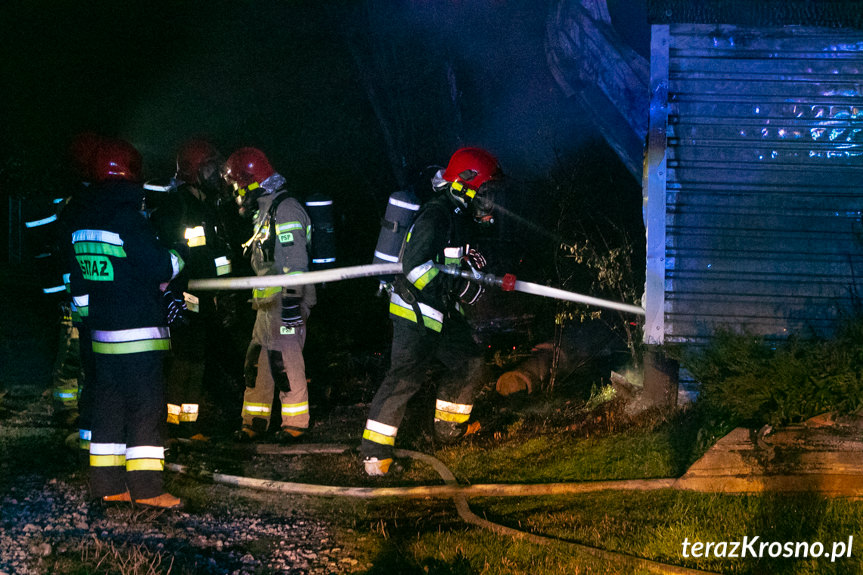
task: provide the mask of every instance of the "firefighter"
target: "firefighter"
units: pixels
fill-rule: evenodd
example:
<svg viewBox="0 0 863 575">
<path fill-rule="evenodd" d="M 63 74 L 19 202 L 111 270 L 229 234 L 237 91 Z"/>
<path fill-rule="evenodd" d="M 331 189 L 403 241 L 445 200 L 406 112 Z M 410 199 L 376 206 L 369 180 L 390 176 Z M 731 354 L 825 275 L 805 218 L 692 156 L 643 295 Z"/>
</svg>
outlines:
<svg viewBox="0 0 863 575">
<path fill-rule="evenodd" d="M 464 306 L 475 303 L 484 291 L 480 285 L 440 273 L 434 264 L 457 264 L 478 271 L 485 267 L 485 258 L 468 244 L 472 223 L 487 224 L 492 222 L 492 188 L 502 178 L 498 162 L 488 151 L 477 148 L 462 148 L 453 154 L 445 170 L 439 170 L 431 180 L 436 195 L 421 207 L 407 235 L 402 258 L 404 274 L 393 282 L 389 308 L 393 326 L 391 366 L 372 401 L 360 449 L 366 473 L 371 476 L 385 476 L 392 468 L 395 439 L 409 401 L 421 387 L 431 362 L 438 359 L 447 369 L 438 386 L 434 419 L 434 435 L 439 442 L 450 443 L 478 427 L 475 423 L 468 425 L 482 365 L 481 353 L 464 314 Z"/>
<path fill-rule="evenodd" d="M 70 292 L 69 279 L 72 271 L 77 265 L 71 243 L 72 234 L 76 229 L 76 222 L 83 214 L 92 200 L 94 189 L 93 183 L 94 179 L 93 166 L 96 151 L 102 137 L 92 132 L 85 132 L 75 136 L 69 148 L 69 162 L 76 184 L 72 193 L 66 201 L 59 219 L 62 252 L 64 256 L 63 267 L 65 273 L 66 287 Z M 79 294 L 75 297 L 70 297 L 70 312 L 72 324 L 78 336 L 78 353 L 80 365 L 77 389 L 78 430 L 70 439 L 77 441 L 82 463 L 87 464 L 89 460 L 90 426 L 93 397 L 90 388 L 95 378 L 91 342 L 87 323 L 88 303 L 88 294 Z"/>
<path fill-rule="evenodd" d="M 172 352 L 169 360 L 166 380 L 167 420 L 170 435 L 198 440 L 208 440 L 199 427 L 200 408 L 205 377 L 213 377 L 213 373 L 205 374 L 205 360 L 209 350 L 217 349 L 216 342 L 220 336 L 220 323 L 216 315 L 216 300 L 214 292 L 191 292 L 186 286 L 189 279 L 212 278 L 229 274 L 232 268 L 227 242 L 222 235 L 216 204 L 220 191 L 222 158 L 214 147 L 205 139 L 192 139 L 182 144 L 177 155 L 177 169 L 173 181 L 177 189 L 167 195 L 150 217 L 162 244 L 171 247 L 182 246 L 187 252 L 186 265 L 177 286 L 171 286 L 172 292 L 178 292 L 184 301 L 185 310 L 182 314 L 182 320 L 171 323 Z"/>
<path fill-rule="evenodd" d="M 253 308 L 257 310 L 251 341 L 247 350 L 245 366 L 245 388 L 242 409 L 242 426 L 235 436 L 241 441 L 257 439 L 269 429 L 275 389 L 279 392 L 281 424 L 274 437 L 279 441 L 292 441 L 302 436 L 308 428 L 310 416 L 303 350 L 309 313 L 316 302 L 315 287 L 310 285 L 287 288 L 278 287 L 253 289 Z M 245 147 L 236 151 L 228 158 L 222 173 L 226 182 L 233 187 L 240 214 L 254 219 L 253 235 L 245 244 L 255 275 L 299 274 L 308 271 L 309 255 L 310 218 L 300 202 L 286 187 L 285 178 L 273 169 L 264 153 L 255 148 Z"/>
<path fill-rule="evenodd" d="M 106 502 L 135 502 L 140 505 L 162 508 L 177 508 L 182 501 L 163 490 L 164 449 L 161 434 L 165 413 L 163 360 L 171 345 L 161 294 L 167 283 L 180 273 L 184 263 L 177 253 L 160 246 L 153 230 L 139 212 L 143 189 L 140 184 L 141 156 L 132 145 L 122 140 L 106 139 L 99 144 L 94 161 L 94 173 L 97 187 L 91 200 L 75 222 L 72 245 L 78 267 L 72 268 L 71 287 L 73 297 L 87 296 L 87 320 L 91 335 L 95 381 L 90 385 L 93 396 L 90 450 L 90 484 L 93 495 Z"/>
<path fill-rule="evenodd" d="M 51 393 L 54 418 L 61 424 L 72 425 L 77 417 L 80 363 L 78 353 L 78 334 L 73 322 L 65 275 L 60 217 L 67 200 L 65 195 L 55 194 L 41 197 L 29 197 L 26 204 L 24 242 L 32 258 L 32 266 L 40 283 L 38 287 L 46 301 L 58 311 L 59 328 L 51 377 Z"/>
</svg>

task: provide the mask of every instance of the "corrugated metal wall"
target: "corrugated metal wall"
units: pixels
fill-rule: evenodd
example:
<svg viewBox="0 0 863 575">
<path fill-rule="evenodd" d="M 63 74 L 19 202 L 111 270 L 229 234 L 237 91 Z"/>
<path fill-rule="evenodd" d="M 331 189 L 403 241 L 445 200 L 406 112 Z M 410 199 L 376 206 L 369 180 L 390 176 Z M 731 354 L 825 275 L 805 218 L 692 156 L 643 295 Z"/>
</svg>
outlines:
<svg viewBox="0 0 863 575">
<path fill-rule="evenodd" d="M 853 308 L 855 291 L 863 287 L 863 43 L 862 30 L 796 27 L 747 29 L 730 26 L 672 24 L 666 27 L 668 35 L 664 289 L 664 342 L 701 341 L 721 324 L 765 335 L 829 333 L 839 315 Z"/>
</svg>

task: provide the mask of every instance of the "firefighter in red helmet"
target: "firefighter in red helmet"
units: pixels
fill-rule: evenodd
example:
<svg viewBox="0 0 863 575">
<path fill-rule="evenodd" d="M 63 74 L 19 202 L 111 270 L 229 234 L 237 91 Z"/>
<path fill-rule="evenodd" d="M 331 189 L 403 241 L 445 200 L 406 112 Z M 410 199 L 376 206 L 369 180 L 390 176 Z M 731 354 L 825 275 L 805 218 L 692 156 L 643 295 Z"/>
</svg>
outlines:
<svg viewBox="0 0 863 575">
<path fill-rule="evenodd" d="M 280 429 L 276 434 L 277 440 L 292 441 L 303 435 L 309 426 L 309 402 L 303 354 L 308 316 L 316 301 L 314 285 L 294 287 L 257 288 L 253 290 L 253 306 L 257 311 L 252 337 L 247 352 L 245 371 L 245 388 L 242 411 L 242 427 L 236 436 L 241 442 L 258 438 L 269 428 L 274 393 L 277 389 L 281 407 Z M 287 189 L 285 178 L 274 170 L 265 154 L 256 148 L 246 147 L 234 152 L 228 159 L 222 171 L 223 178 L 234 190 L 240 214 L 254 218 L 253 235 L 245 245 L 254 272 L 258 275 L 298 274 L 308 271 L 311 222 L 307 213 L 294 194 Z"/>
<path fill-rule="evenodd" d="M 94 157 L 95 192 L 87 207 L 76 220 L 71 239 L 76 265 L 73 269 L 70 285 L 73 297 L 86 296 L 88 325 L 90 329 L 95 377 L 91 389 L 93 400 L 90 449 L 90 484 L 93 494 L 107 502 L 134 502 L 145 506 L 172 508 L 180 506 L 180 500 L 163 490 L 164 447 L 161 433 L 165 409 L 163 363 L 170 341 L 161 294 L 167 283 L 179 274 L 184 264 L 178 254 L 159 245 L 154 231 L 138 211 L 143 193 L 141 183 L 141 156 L 131 144 L 122 140 L 106 139 L 100 143 Z"/>
<path fill-rule="evenodd" d="M 465 306 L 475 303 L 483 293 L 481 285 L 440 273 L 434 264 L 457 264 L 479 271 L 485 267 L 485 258 L 469 245 L 472 223 L 487 224 L 492 222 L 493 186 L 502 177 L 497 158 L 481 148 L 462 148 L 453 154 L 445 170 L 439 170 L 431 180 L 436 195 L 421 208 L 408 232 L 402 259 L 404 274 L 394 282 L 389 308 L 393 324 L 391 367 L 372 401 L 360 449 L 366 473 L 371 476 L 385 475 L 391 471 L 395 439 L 409 400 L 421 388 L 431 361 L 438 360 L 448 368 L 438 385 L 434 419 L 434 435 L 438 441 L 449 443 L 476 429 L 469 421 L 482 365 L 481 352 L 464 315 Z"/>
<path fill-rule="evenodd" d="M 82 132 L 74 137 L 68 149 L 68 164 L 71 169 L 71 194 L 66 200 L 59 218 L 62 261 L 67 291 L 71 291 L 70 284 L 71 273 L 77 265 L 72 249 L 71 238 L 78 220 L 86 210 L 93 197 L 95 176 L 94 172 L 95 156 L 103 137 L 93 132 Z M 88 463 L 93 396 L 91 389 L 95 376 L 89 327 L 87 323 L 88 299 L 87 294 L 79 294 L 75 297 L 71 297 L 69 302 L 72 331 L 71 345 L 66 348 L 68 353 L 77 347 L 78 363 L 76 404 L 78 416 L 77 441 L 82 463 Z M 59 391 L 55 386 L 55 394 Z"/>
<path fill-rule="evenodd" d="M 216 339 L 220 337 L 220 323 L 217 316 L 215 292 L 196 292 L 187 288 L 188 280 L 220 277 L 231 273 L 232 266 L 228 243 L 222 234 L 217 204 L 221 186 L 220 171 L 223 158 L 208 140 L 196 138 L 181 144 L 177 154 L 177 168 L 174 178 L 175 190 L 167 194 L 150 218 L 161 242 L 186 254 L 186 266 L 180 276 L 168 289 L 177 300 L 182 299 L 182 317 L 170 324 L 172 348 L 168 364 L 166 387 L 168 428 L 170 435 L 206 441 L 199 422 L 206 377 L 213 377 L 215 373 L 205 373 L 208 350 L 214 349 Z"/>
</svg>

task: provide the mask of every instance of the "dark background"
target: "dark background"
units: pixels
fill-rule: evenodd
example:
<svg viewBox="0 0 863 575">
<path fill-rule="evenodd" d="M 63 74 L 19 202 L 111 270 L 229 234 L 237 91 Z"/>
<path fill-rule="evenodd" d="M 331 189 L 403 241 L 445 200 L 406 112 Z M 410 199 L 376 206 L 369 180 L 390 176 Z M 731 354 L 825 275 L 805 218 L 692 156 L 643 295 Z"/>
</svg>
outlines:
<svg viewBox="0 0 863 575">
<path fill-rule="evenodd" d="M 515 272 L 525 281 L 553 282 L 546 256 L 554 251 L 559 232 L 548 224 L 560 216 L 550 177 L 574 163 L 582 170 L 574 176 L 607 214 L 622 210 L 640 237 L 640 188 L 601 139 L 588 113 L 561 92 L 549 71 L 545 51 L 546 20 L 557 3 L 533 0 L 393 1 L 163 1 L 83 2 L 48 0 L 0 2 L 0 75 L 4 79 L 0 107 L 0 198 L 6 244 L 8 196 L 54 195 L 65 183 L 68 143 L 83 130 L 126 139 L 143 153 L 145 179 L 173 176 L 176 147 L 192 136 L 207 136 L 226 156 L 239 146 L 258 146 L 300 194 L 326 193 L 335 199 L 339 266 L 369 263 L 388 194 L 409 184 L 428 190 L 426 166 L 445 164 L 454 149 L 467 145 L 483 146 L 498 156 L 511 182 L 502 203 L 520 219 L 500 218 L 495 233 L 496 273 Z M 372 279 L 325 286 L 315 316 L 342 331 L 343 343 L 371 344 L 377 349 L 387 336 L 384 303 L 371 297 L 377 283 Z M 648 28 L 644 0 L 608 0 L 614 24 L 640 54 L 648 56 Z M 510 301 L 499 312 L 503 315 L 525 312 Z"/>
</svg>

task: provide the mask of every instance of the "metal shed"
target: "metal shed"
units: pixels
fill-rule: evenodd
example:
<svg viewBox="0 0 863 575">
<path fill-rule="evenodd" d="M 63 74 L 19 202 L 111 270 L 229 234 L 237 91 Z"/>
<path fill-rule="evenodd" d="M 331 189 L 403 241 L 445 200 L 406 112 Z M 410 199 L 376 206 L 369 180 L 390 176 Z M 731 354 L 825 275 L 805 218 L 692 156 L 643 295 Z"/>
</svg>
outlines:
<svg viewBox="0 0 863 575">
<path fill-rule="evenodd" d="M 695 2 L 651 1 L 650 115 L 644 176 L 644 214 L 647 231 L 646 344 L 681 342 L 703 343 L 720 325 L 768 337 L 829 333 L 843 314 L 851 313 L 858 304 L 863 273 L 863 37 L 860 2 Z"/>
</svg>

